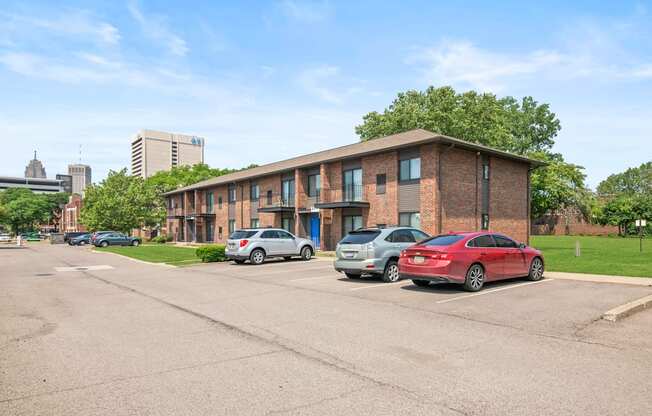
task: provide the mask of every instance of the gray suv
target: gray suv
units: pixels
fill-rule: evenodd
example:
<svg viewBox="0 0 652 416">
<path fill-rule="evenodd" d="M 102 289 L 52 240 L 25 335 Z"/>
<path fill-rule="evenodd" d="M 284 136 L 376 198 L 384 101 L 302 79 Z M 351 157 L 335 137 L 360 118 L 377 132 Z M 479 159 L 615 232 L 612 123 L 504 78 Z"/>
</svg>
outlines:
<svg viewBox="0 0 652 416">
<path fill-rule="evenodd" d="M 266 258 L 273 257 L 282 257 L 288 260 L 294 256 L 299 256 L 304 260 L 311 260 L 315 250 L 312 240 L 297 237 L 283 229 L 263 228 L 261 229 L 244 229 L 234 231 L 228 238 L 225 252 L 227 259 L 234 260 L 236 263 L 241 264 L 248 260 L 253 264 L 262 264 Z"/>
<path fill-rule="evenodd" d="M 334 263 L 335 271 L 344 272 L 348 278 L 360 278 L 362 274 L 381 275 L 384 282 L 394 282 L 399 280 L 398 261 L 401 251 L 417 242 L 429 238 L 428 234 L 420 230 L 409 227 L 392 227 L 388 228 L 368 228 L 352 231 L 337 244 L 336 251 L 337 259 Z"/>
</svg>

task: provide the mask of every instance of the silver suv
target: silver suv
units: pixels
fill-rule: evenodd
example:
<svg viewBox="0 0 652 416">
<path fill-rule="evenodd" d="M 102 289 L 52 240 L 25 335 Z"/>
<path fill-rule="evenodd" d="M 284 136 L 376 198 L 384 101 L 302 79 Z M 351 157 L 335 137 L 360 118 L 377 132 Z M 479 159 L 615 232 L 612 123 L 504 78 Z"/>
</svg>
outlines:
<svg viewBox="0 0 652 416">
<path fill-rule="evenodd" d="M 253 264 L 262 264 L 266 258 L 273 257 L 282 257 L 288 260 L 294 256 L 299 256 L 304 260 L 311 260 L 315 250 L 312 240 L 297 237 L 283 229 L 263 228 L 261 229 L 244 229 L 234 231 L 228 238 L 225 252 L 227 259 L 234 260 L 236 263 L 241 264 L 248 260 Z"/>
<path fill-rule="evenodd" d="M 391 227 L 382 229 L 376 228 L 368 228 L 352 231 L 337 244 L 336 251 L 337 259 L 334 263 L 335 271 L 344 272 L 348 278 L 360 278 L 362 274 L 381 275 L 384 282 L 394 282 L 399 280 L 398 261 L 401 251 L 417 242 L 429 237 L 429 235 L 420 230 L 409 227 Z"/>
</svg>

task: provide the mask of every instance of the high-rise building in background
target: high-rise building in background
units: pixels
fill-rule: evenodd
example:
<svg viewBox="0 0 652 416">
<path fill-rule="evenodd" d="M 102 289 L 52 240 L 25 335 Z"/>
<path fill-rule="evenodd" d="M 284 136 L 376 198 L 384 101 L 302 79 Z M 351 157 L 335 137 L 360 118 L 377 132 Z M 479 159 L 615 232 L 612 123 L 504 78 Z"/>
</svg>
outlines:
<svg viewBox="0 0 652 416">
<path fill-rule="evenodd" d="M 146 178 L 160 171 L 170 170 L 173 166 L 192 165 L 199 163 L 204 163 L 204 139 L 200 137 L 149 130 L 140 130 L 131 143 L 132 163 L 131 169 L 132 175 L 139 176 Z"/>
<path fill-rule="evenodd" d="M 73 191 L 73 176 L 64 174 L 57 174 L 55 179 L 61 181 L 61 185 L 64 192 L 68 193 L 72 193 Z"/>
<path fill-rule="evenodd" d="M 26 167 L 25 172 L 25 178 L 30 178 L 45 179 L 47 178 L 45 169 L 42 163 L 37 158 L 36 150 L 34 153 L 34 158 L 30 161 Z"/>
<path fill-rule="evenodd" d="M 72 193 L 83 195 L 84 191 L 88 185 L 92 184 L 92 178 L 91 167 L 87 165 L 81 164 L 69 164 L 68 167 L 68 175 L 72 176 Z"/>
</svg>

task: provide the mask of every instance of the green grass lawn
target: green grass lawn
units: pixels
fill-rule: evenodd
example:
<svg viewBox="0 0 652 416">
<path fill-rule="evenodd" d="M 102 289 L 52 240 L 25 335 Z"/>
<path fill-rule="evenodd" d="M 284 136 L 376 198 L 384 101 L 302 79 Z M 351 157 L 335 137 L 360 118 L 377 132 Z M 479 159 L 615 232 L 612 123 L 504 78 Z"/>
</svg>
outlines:
<svg viewBox="0 0 652 416">
<path fill-rule="evenodd" d="M 531 236 L 531 246 L 543 251 L 546 263 L 546 269 L 552 271 L 586 273 L 593 274 L 652 277 L 652 239 L 648 238 L 643 240 L 643 253 L 639 252 L 639 238 L 565 236 Z M 581 257 L 575 257 L 575 241 L 580 241 Z"/>
<path fill-rule="evenodd" d="M 95 250 L 109 252 L 118 254 L 144 261 L 156 263 L 164 263 L 172 265 L 187 265 L 202 262 L 195 254 L 195 247 L 183 247 L 159 244 L 146 244 L 136 247 L 126 246 L 111 246 L 104 248 L 95 248 Z"/>
</svg>

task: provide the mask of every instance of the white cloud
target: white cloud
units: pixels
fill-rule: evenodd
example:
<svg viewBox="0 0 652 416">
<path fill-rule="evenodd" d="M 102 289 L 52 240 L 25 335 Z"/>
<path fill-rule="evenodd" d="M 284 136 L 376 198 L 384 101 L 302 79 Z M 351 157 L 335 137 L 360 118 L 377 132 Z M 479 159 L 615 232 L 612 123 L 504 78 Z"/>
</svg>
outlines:
<svg viewBox="0 0 652 416">
<path fill-rule="evenodd" d="M 168 27 L 165 16 L 155 15 L 145 15 L 140 8 L 135 0 L 131 0 L 127 5 L 129 12 L 134 19 L 139 24 L 144 35 L 153 40 L 162 43 L 165 48 L 174 55 L 179 56 L 185 56 L 189 50 L 185 40 L 171 31 Z"/>
<path fill-rule="evenodd" d="M 327 86 L 328 81 L 339 74 L 340 70 L 337 66 L 320 66 L 305 70 L 299 74 L 298 83 L 309 93 L 318 97 L 323 100 L 331 103 L 338 104 L 342 102 L 342 96 L 333 89 Z"/>
<path fill-rule="evenodd" d="M 330 17 L 333 11 L 329 1 L 282 0 L 277 4 L 281 10 L 288 18 L 304 23 L 313 23 L 325 20 Z"/>
</svg>

